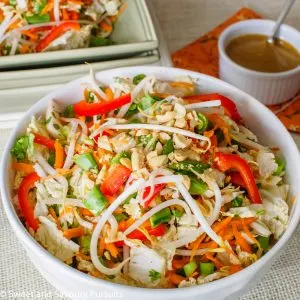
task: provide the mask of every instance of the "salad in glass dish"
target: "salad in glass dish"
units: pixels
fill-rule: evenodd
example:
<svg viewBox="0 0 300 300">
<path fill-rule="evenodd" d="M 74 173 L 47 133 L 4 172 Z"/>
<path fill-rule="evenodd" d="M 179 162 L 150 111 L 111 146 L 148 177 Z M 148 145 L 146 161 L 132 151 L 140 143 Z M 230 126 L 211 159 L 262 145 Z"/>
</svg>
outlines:
<svg viewBox="0 0 300 300">
<path fill-rule="evenodd" d="M 202 94 L 197 91 L 197 82 L 186 75 L 167 82 L 150 75 L 139 74 L 132 78 L 116 76 L 109 86 L 100 86 L 91 72 L 89 80 L 83 87 L 82 101 L 71 105 L 63 105 L 53 99 L 43 115 L 33 116 L 25 134 L 17 139 L 11 151 L 14 175 L 13 199 L 18 215 L 35 240 L 60 260 L 76 269 L 95 277 L 122 284 L 140 287 L 163 288 L 185 287 L 209 282 L 228 276 L 245 268 L 261 258 L 276 242 L 286 229 L 289 213 L 287 198 L 289 187 L 284 181 L 285 163 L 278 148 L 272 148 L 262 145 L 254 133 L 246 127 L 233 101 L 221 94 Z"/>
<path fill-rule="evenodd" d="M 0 56 L 43 52 L 57 50 L 65 50 L 110 45 L 114 42 L 109 38 L 113 31 L 114 25 L 117 20 L 126 7 L 126 3 L 122 4 L 122 0 L 64 0 L 66 1 L 52 0 L 48 1 L 44 0 L 0 0 Z"/>
</svg>

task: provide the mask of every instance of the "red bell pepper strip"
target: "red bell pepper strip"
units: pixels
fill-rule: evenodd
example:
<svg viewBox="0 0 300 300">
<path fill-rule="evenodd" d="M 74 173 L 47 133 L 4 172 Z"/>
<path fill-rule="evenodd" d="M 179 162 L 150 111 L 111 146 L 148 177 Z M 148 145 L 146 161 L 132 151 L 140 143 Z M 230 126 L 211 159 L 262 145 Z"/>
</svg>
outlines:
<svg viewBox="0 0 300 300">
<path fill-rule="evenodd" d="M 45 26 L 35 27 L 28 30 L 32 33 L 47 31 L 52 29 L 54 27 L 50 25 L 49 26 Z"/>
<path fill-rule="evenodd" d="M 147 227 L 146 229 L 149 235 L 152 235 L 158 237 L 164 235 L 166 231 L 165 226 L 162 224 L 160 224 L 160 225 L 154 228 L 150 227 Z M 147 238 L 142 232 L 137 229 L 128 234 L 127 237 L 127 238 L 132 239 L 137 239 L 143 241 L 147 240 Z M 115 244 L 117 247 L 121 247 L 121 246 L 125 245 L 124 241 L 119 241 L 115 242 Z"/>
<path fill-rule="evenodd" d="M 39 223 L 39 222 L 34 216 L 34 210 L 30 202 L 29 195 L 29 191 L 34 187 L 34 183 L 40 179 L 36 172 L 33 172 L 24 177 L 20 185 L 18 192 L 18 197 L 20 206 L 23 213 L 25 217 L 26 221 L 31 228 L 36 231 L 38 227 Z"/>
<path fill-rule="evenodd" d="M 55 150 L 55 141 L 44 136 L 38 134 L 34 134 L 35 138 L 34 136 L 34 142 L 38 144 L 42 145 L 52 150 Z"/>
<path fill-rule="evenodd" d="M 105 195 L 112 196 L 116 195 L 122 186 L 127 180 L 131 174 L 131 170 L 122 165 L 118 164 L 114 164 L 109 168 L 107 173 L 101 186 L 101 192 Z"/>
<path fill-rule="evenodd" d="M 184 97 L 184 100 L 186 100 L 190 103 L 203 102 L 203 101 L 220 100 L 223 107 L 228 115 L 235 121 L 240 121 L 241 117 L 234 102 L 230 99 L 222 95 L 217 93 L 212 93 L 214 94 L 209 94 L 195 95 Z"/>
<path fill-rule="evenodd" d="M 246 189 L 247 187 L 245 182 L 239 172 L 233 171 L 235 172 L 231 172 L 227 175 L 229 175 L 231 179 L 231 183 L 233 183 L 235 185 L 241 186 L 241 187 Z"/>
<path fill-rule="evenodd" d="M 149 206 L 152 201 L 160 192 L 165 186 L 165 184 L 158 184 L 154 186 L 154 190 L 152 196 L 145 202 L 144 203 L 144 208 L 149 207 Z M 150 193 L 151 187 L 149 186 L 144 189 L 143 198 L 144 199 L 146 199 Z"/>
<path fill-rule="evenodd" d="M 107 113 L 118 108 L 122 107 L 122 106 L 131 102 L 131 94 L 126 94 L 110 101 L 103 102 L 97 103 L 87 103 L 86 101 L 82 101 L 74 105 L 74 110 L 77 115 L 82 116 L 93 116 Z"/>
<path fill-rule="evenodd" d="M 262 200 L 258 189 L 256 185 L 254 176 L 252 171 L 246 160 L 242 159 L 242 158 L 235 154 L 228 154 L 217 152 L 215 155 L 215 162 L 217 167 L 220 171 L 225 172 L 231 169 L 235 169 L 241 176 L 245 183 L 246 188 L 251 202 L 257 204 L 261 204 Z"/>
<path fill-rule="evenodd" d="M 46 37 L 41 40 L 35 48 L 36 52 L 40 52 L 44 50 L 50 43 L 63 34 L 67 31 L 70 30 L 74 30 L 79 31 L 80 29 L 80 25 L 78 22 L 70 21 L 69 22 L 65 22 L 58 25 L 52 28 L 50 32 L 46 35 Z"/>
</svg>

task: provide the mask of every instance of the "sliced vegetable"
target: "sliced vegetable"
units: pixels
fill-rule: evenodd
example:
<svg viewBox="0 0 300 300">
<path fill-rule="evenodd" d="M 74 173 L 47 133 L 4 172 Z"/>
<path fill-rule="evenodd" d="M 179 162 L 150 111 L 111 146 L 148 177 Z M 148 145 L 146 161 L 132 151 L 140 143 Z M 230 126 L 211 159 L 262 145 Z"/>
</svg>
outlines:
<svg viewBox="0 0 300 300">
<path fill-rule="evenodd" d="M 145 229 L 149 235 L 155 236 L 158 237 L 164 235 L 166 232 L 165 226 L 162 224 L 161 224 L 154 228 L 149 227 L 145 228 Z M 137 229 L 128 234 L 127 237 L 127 238 L 132 239 L 137 239 L 142 241 L 146 241 L 147 239 L 143 232 Z M 124 241 L 119 241 L 114 244 L 118 247 L 120 247 L 124 245 L 125 244 Z"/>
<path fill-rule="evenodd" d="M 90 251 L 90 247 L 91 237 L 90 235 L 84 235 L 86 236 L 82 236 L 80 240 L 80 244 L 83 249 L 85 252 L 89 252 Z"/>
<path fill-rule="evenodd" d="M 86 101 L 82 101 L 74 105 L 74 110 L 77 115 L 82 116 L 92 116 L 104 114 L 114 110 L 121 107 L 126 104 L 130 103 L 131 99 L 131 95 L 130 94 L 126 94 L 110 101 L 103 102 L 97 103 L 87 103 Z"/>
<path fill-rule="evenodd" d="M 243 202 L 243 198 L 238 196 L 234 198 L 231 202 L 231 207 L 238 207 L 242 206 Z"/>
<path fill-rule="evenodd" d="M 114 216 L 118 223 L 119 222 L 120 222 L 124 220 L 127 220 L 128 218 L 125 214 L 121 213 L 122 214 L 114 214 Z"/>
<path fill-rule="evenodd" d="M 34 169 L 32 164 L 26 163 L 17 162 L 13 162 L 12 165 L 12 169 L 16 170 L 17 171 L 23 172 L 27 174 L 34 172 Z"/>
<path fill-rule="evenodd" d="M 58 25 L 52 28 L 50 32 L 39 42 L 35 49 L 36 49 L 36 52 L 40 52 L 44 50 L 45 48 L 49 46 L 50 43 L 67 31 L 72 30 L 80 31 L 80 26 L 78 22 L 70 21 L 69 22 L 65 22 Z"/>
<path fill-rule="evenodd" d="M 273 174 L 274 176 L 278 176 L 282 174 L 281 173 L 285 170 L 285 161 L 282 159 L 277 157 L 276 156 L 275 161 L 277 164 L 278 165 L 277 168 Z"/>
<path fill-rule="evenodd" d="M 230 181 L 235 185 L 237 185 L 241 187 L 246 189 L 246 184 L 239 172 L 235 172 L 235 171 L 233 172 L 229 172 L 229 175 L 231 179 Z"/>
<path fill-rule="evenodd" d="M 101 186 L 101 190 L 104 195 L 114 196 L 118 193 L 120 189 L 127 180 L 131 174 L 131 170 L 122 165 L 118 164 L 114 164 L 109 168 L 107 173 Z"/>
<path fill-rule="evenodd" d="M 38 144 L 42 145 L 52 150 L 55 150 L 55 141 L 51 139 L 41 135 L 35 133 L 34 136 L 34 142 Z"/>
<path fill-rule="evenodd" d="M 110 164 L 111 165 L 116 164 L 120 164 L 121 157 L 122 158 L 129 158 L 131 157 L 131 153 L 127 151 L 123 151 L 119 153 L 116 156 L 111 159 Z"/>
<path fill-rule="evenodd" d="M 71 228 L 64 231 L 63 235 L 65 238 L 70 239 L 80 237 L 84 235 L 84 229 L 82 227 L 79 227 L 75 228 Z"/>
<path fill-rule="evenodd" d="M 174 150 L 174 145 L 172 139 L 169 139 L 164 145 L 163 147 L 162 154 L 167 155 L 173 152 Z"/>
<path fill-rule="evenodd" d="M 215 100 L 220 100 L 221 102 L 222 107 L 224 108 L 226 113 L 235 121 L 240 121 L 241 117 L 234 102 L 230 99 L 222 95 L 217 93 L 212 93 L 214 94 L 210 94 L 194 95 L 185 97 L 183 98 L 189 102 L 189 103 L 193 103 L 206 101 Z"/>
<path fill-rule="evenodd" d="M 176 220 L 178 220 L 181 216 L 182 218 L 183 213 L 184 212 L 177 209 L 172 209 L 171 211 Z"/>
<path fill-rule="evenodd" d="M 209 262 L 201 262 L 200 265 L 200 272 L 202 276 L 206 276 L 211 274 L 214 273 L 214 268 L 215 268 L 213 263 Z"/>
<path fill-rule="evenodd" d="M 31 228 L 36 231 L 38 229 L 39 221 L 35 218 L 34 214 L 34 210 L 31 203 L 29 196 L 29 193 L 32 188 L 34 188 L 34 184 L 40 179 L 36 172 L 33 172 L 24 177 L 20 185 L 18 192 L 18 198 L 20 206 L 21 209 L 24 215 L 26 221 Z"/>
<path fill-rule="evenodd" d="M 198 123 L 195 127 L 195 129 L 196 133 L 201 134 L 205 131 L 207 130 L 209 123 L 209 121 L 206 116 L 198 112 L 197 111 Z"/>
<path fill-rule="evenodd" d="M 36 0 L 35 2 L 34 0 L 33 10 L 35 14 L 40 14 L 45 7 L 47 3 L 47 0 Z"/>
<path fill-rule="evenodd" d="M 23 161 L 26 159 L 27 155 L 27 149 L 29 148 L 30 144 L 30 140 L 28 135 L 23 135 L 25 136 L 22 136 L 16 140 L 13 147 L 10 152 L 12 153 L 10 154 L 18 160 L 16 161 Z"/>
<path fill-rule="evenodd" d="M 87 209 L 89 209 L 94 215 L 98 215 L 107 207 L 108 203 L 108 201 L 107 200 L 96 186 L 95 185 L 89 193 L 88 193 L 87 197 L 88 198 L 83 200 L 83 203 Z"/>
<path fill-rule="evenodd" d="M 152 227 L 153 228 L 154 228 L 163 223 L 169 222 L 172 216 L 170 209 L 167 207 L 156 213 L 150 217 L 150 223 Z"/>
<path fill-rule="evenodd" d="M 148 199 L 146 198 L 148 197 L 151 190 L 150 186 L 146 187 L 143 194 L 143 199 L 147 199 L 146 203 L 145 201 L 144 203 L 144 207 L 148 208 L 150 204 L 155 197 L 159 194 L 162 189 L 164 189 L 165 185 L 166 184 L 158 184 L 154 186 L 154 188 L 152 196 Z"/>
<path fill-rule="evenodd" d="M 189 191 L 191 195 L 202 195 L 207 191 L 208 187 L 206 183 L 203 180 L 193 177 L 191 178 L 190 179 L 190 186 Z"/>
<path fill-rule="evenodd" d="M 256 238 L 260 245 L 262 249 L 267 250 L 269 249 L 269 237 L 259 236 Z"/>
<path fill-rule="evenodd" d="M 194 261 L 192 261 L 184 265 L 183 269 L 186 277 L 190 277 L 197 269 L 198 268 L 198 264 Z"/>
<path fill-rule="evenodd" d="M 110 39 L 97 36 L 93 36 L 93 34 L 91 37 L 89 46 L 92 47 L 98 47 L 112 45 L 115 43 L 111 40 Z"/>
<path fill-rule="evenodd" d="M 141 99 L 138 104 L 138 108 L 143 111 L 146 112 L 150 112 L 149 109 L 152 109 L 154 104 L 155 103 L 161 100 L 161 98 L 154 96 L 152 96 L 148 94 L 142 98 Z"/>
<path fill-rule="evenodd" d="M 211 166 L 208 164 L 196 161 L 194 161 L 186 160 L 181 162 L 170 164 L 168 167 L 173 170 L 183 174 L 190 174 L 194 175 L 193 171 L 194 172 L 201 173 L 205 172 L 203 171 L 207 169 Z"/>
<path fill-rule="evenodd" d="M 138 113 L 137 105 L 136 103 L 132 103 L 129 108 L 125 115 L 125 118 L 127 118 L 137 113 Z M 132 121 L 132 119 L 130 123 L 134 123 Z"/>
<path fill-rule="evenodd" d="M 25 17 L 25 18 L 29 25 L 30 24 L 36 24 L 50 22 L 50 15 L 48 14 L 34 14 L 36 15 L 26 16 Z"/>
<path fill-rule="evenodd" d="M 55 152 L 54 151 L 50 151 L 48 160 L 46 161 L 53 167 L 54 167 L 55 161 Z"/>
<path fill-rule="evenodd" d="M 64 149 L 60 142 L 57 141 L 56 140 L 54 145 L 55 147 L 55 161 L 54 165 L 55 169 L 58 169 L 63 167 L 65 154 L 64 153 Z"/>
<path fill-rule="evenodd" d="M 88 152 L 88 153 L 79 154 L 74 156 L 73 159 L 73 160 L 81 169 L 86 170 L 94 169 L 98 169 L 97 163 L 96 162 L 92 154 L 93 153 Z"/>
<path fill-rule="evenodd" d="M 144 74 L 139 74 L 135 76 L 134 76 L 133 80 L 133 84 L 136 85 L 138 85 L 140 82 L 141 81 L 147 76 Z"/>
<path fill-rule="evenodd" d="M 149 272 L 149 276 L 151 280 L 151 282 L 154 282 L 161 279 L 161 273 L 153 269 L 152 268 Z"/>
<path fill-rule="evenodd" d="M 72 105 L 67 105 L 63 114 L 65 116 L 63 117 L 69 118 L 73 118 L 75 117 L 74 106 Z"/>
<path fill-rule="evenodd" d="M 239 172 L 243 179 L 245 183 L 248 194 L 251 202 L 257 204 L 261 204 L 262 202 L 260 194 L 255 182 L 255 179 L 252 171 L 246 160 L 243 159 L 237 155 L 233 154 L 229 154 L 217 152 L 215 156 L 215 160 L 216 164 L 220 171 L 225 172 L 231 169 L 234 169 Z"/>
</svg>

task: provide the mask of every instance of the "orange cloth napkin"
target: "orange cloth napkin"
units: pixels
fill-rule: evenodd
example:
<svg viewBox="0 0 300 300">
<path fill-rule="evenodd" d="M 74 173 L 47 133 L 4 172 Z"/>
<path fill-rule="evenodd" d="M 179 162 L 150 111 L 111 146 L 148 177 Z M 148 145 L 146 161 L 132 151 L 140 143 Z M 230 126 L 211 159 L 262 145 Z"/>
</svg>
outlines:
<svg viewBox="0 0 300 300">
<path fill-rule="evenodd" d="M 227 28 L 230 25 L 239 21 L 249 19 L 261 18 L 262 17 L 249 8 L 242 8 L 224 22 L 206 34 L 195 41 L 172 54 L 173 63 L 175 67 L 183 68 L 199 72 L 213 76 L 218 78 L 218 39 L 223 30 Z M 288 130 L 300 133 L 300 92 L 293 99 L 281 104 L 269 107 L 279 118 L 287 128 Z"/>
</svg>

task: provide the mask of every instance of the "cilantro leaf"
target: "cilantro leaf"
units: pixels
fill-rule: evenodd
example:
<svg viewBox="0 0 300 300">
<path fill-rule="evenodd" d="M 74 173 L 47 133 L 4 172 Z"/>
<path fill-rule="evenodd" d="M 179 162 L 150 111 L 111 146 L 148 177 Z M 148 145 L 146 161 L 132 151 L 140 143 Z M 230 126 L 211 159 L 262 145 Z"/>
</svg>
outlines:
<svg viewBox="0 0 300 300">
<path fill-rule="evenodd" d="M 26 159 L 27 155 L 27 151 L 28 149 L 32 151 L 32 146 L 33 142 L 32 137 L 28 136 L 29 135 L 25 135 L 23 136 L 22 136 L 16 140 L 12 149 L 11 150 L 11 155 L 17 159 L 17 161 L 22 161 Z"/>
<path fill-rule="evenodd" d="M 149 276 L 151 280 L 151 282 L 154 282 L 160 279 L 161 279 L 161 273 L 153 269 L 152 268 L 149 272 Z"/>
</svg>

